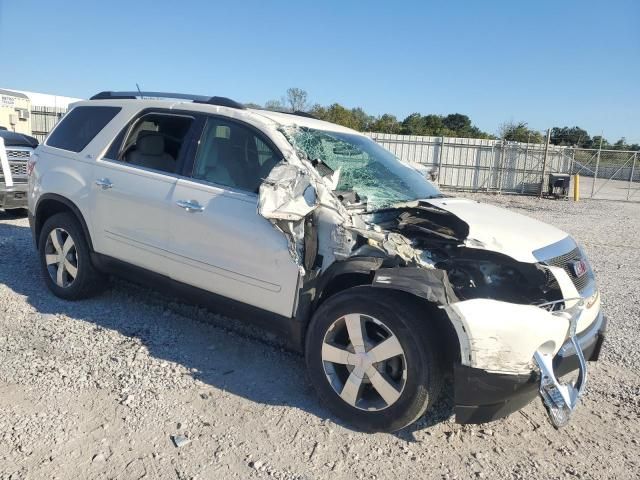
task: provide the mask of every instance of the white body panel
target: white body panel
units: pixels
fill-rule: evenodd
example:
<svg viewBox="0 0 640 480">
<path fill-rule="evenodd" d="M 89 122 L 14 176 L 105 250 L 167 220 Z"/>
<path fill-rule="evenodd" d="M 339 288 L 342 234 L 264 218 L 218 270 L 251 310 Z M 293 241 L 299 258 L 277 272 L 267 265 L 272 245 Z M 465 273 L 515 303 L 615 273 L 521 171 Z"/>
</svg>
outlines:
<svg viewBox="0 0 640 480">
<path fill-rule="evenodd" d="M 153 271 L 165 275 L 170 275 L 165 259 L 167 255 L 169 230 L 168 221 L 172 195 L 177 181 L 175 177 L 128 166 L 105 160 L 98 160 L 94 168 L 94 182 L 90 189 L 94 224 L 93 234 L 95 251 Z M 112 184 L 110 188 L 102 189 L 95 181 L 103 181 Z"/>
<path fill-rule="evenodd" d="M 285 236 L 273 228 L 272 224 L 257 214 L 257 196 L 185 179 L 179 179 L 173 193 L 170 206 L 165 213 L 170 228 L 169 249 L 171 253 L 171 276 L 177 280 L 288 317 L 292 316 L 297 290 L 299 269 L 289 253 Z M 195 201 L 204 208 L 201 212 L 190 212 L 178 206 L 177 201 Z"/>
<path fill-rule="evenodd" d="M 533 255 L 533 251 L 557 242 L 567 237 L 566 233 L 552 226 L 523 215 L 498 207 L 463 198 L 438 198 L 426 200 L 430 204 L 452 213 L 469 225 L 469 233 L 466 245 L 471 248 L 481 248 L 502 253 L 522 262 L 532 263 L 538 261 Z"/>
</svg>

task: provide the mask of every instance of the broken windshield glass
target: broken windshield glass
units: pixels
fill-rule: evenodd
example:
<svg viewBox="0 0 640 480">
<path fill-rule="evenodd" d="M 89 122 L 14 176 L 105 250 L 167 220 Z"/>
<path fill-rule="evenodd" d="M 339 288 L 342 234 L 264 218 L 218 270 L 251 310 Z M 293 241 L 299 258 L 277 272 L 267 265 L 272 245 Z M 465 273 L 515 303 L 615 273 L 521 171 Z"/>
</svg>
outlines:
<svg viewBox="0 0 640 480">
<path fill-rule="evenodd" d="M 290 142 L 311 160 L 322 161 L 339 175 L 335 191 L 354 191 L 361 197 L 366 197 L 367 208 L 371 210 L 389 207 L 397 203 L 441 196 L 441 193 L 416 170 L 398 160 L 395 156 L 372 140 L 361 135 L 304 128 L 297 128 L 289 137 Z"/>
</svg>

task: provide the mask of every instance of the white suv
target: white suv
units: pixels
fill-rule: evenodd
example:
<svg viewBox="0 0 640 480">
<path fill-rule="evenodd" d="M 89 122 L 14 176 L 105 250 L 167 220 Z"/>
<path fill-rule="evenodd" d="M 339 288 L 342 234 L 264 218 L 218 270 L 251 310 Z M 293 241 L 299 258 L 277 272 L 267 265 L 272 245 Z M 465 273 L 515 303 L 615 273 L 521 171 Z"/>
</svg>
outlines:
<svg viewBox="0 0 640 480">
<path fill-rule="evenodd" d="M 565 232 L 526 217 L 467 199 L 446 197 L 419 173 L 361 133 L 299 113 L 281 113 L 248 108 L 227 98 L 153 92 L 102 92 L 88 101 L 76 103 L 30 160 L 29 201 L 30 221 L 47 286 L 56 296 L 75 301 L 102 288 L 105 273 L 125 273 L 129 279 L 175 287 L 209 308 L 261 323 L 304 354 L 311 382 L 334 414 L 365 431 L 395 431 L 418 419 L 435 402 L 445 374 L 452 372 L 457 422 L 478 423 L 506 416 L 540 394 L 555 426 L 565 425 L 586 383 L 587 360 L 597 360 L 606 324 L 592 271 L 581 248 Z M 579 374 L 575 383 L 561 383 L 556 377 L 578 368 Z"/>
</svg>

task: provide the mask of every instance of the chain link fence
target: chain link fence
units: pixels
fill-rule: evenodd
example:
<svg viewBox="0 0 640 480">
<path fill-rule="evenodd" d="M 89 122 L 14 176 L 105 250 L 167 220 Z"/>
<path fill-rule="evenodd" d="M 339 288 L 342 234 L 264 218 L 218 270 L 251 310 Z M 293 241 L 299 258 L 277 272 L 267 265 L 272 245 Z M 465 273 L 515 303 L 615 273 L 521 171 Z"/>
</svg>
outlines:
<svg viewBox="0 0 640 480">
<path fill-rule="evenodd" d="M 579 174 L 583 179 L 581 185 L 581 193 L 582 197 L 617 200 L 640 201 L 640 157 L 639 152 L 601 149 L 572 149 L 573 161 L 572 174 Z"/>
</svg>

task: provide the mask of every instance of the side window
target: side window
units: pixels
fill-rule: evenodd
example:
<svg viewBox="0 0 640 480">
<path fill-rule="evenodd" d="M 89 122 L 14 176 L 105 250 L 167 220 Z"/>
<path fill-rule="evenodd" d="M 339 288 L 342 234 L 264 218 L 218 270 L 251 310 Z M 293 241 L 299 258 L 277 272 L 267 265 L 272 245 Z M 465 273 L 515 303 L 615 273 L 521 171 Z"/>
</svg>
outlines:
<svg viewBox="0 0 640 480">
<path fill-rule="evenodd" d="M 207 121 L 203 130 L 195 160 L 193 178 L 252 192 L 257 192 L 263 179 L 267 177 L 271 170 L 281 159 L 277 153 L 251 129 L 243 125 L 221 119 L 211 117 Z"/>
<path fill-rule="evenodd" d="M 90 142 L 117 114 L 121 109 L 120 107 L 100 106 L 80 106 L 72 109 L 61 121 L 46 141 L 46 145 L 78 153 L 83 150 Z"/>
<path fill-rule="evenodd" d="M 105 156 L 107 158 L 124 162 L 133 165 L 169 173 L 177 173 L 179 155 L 193 121 L 192 117 L 172 114 L 148 113 L 138 118 L 118 135 Z"/>
</svg>

